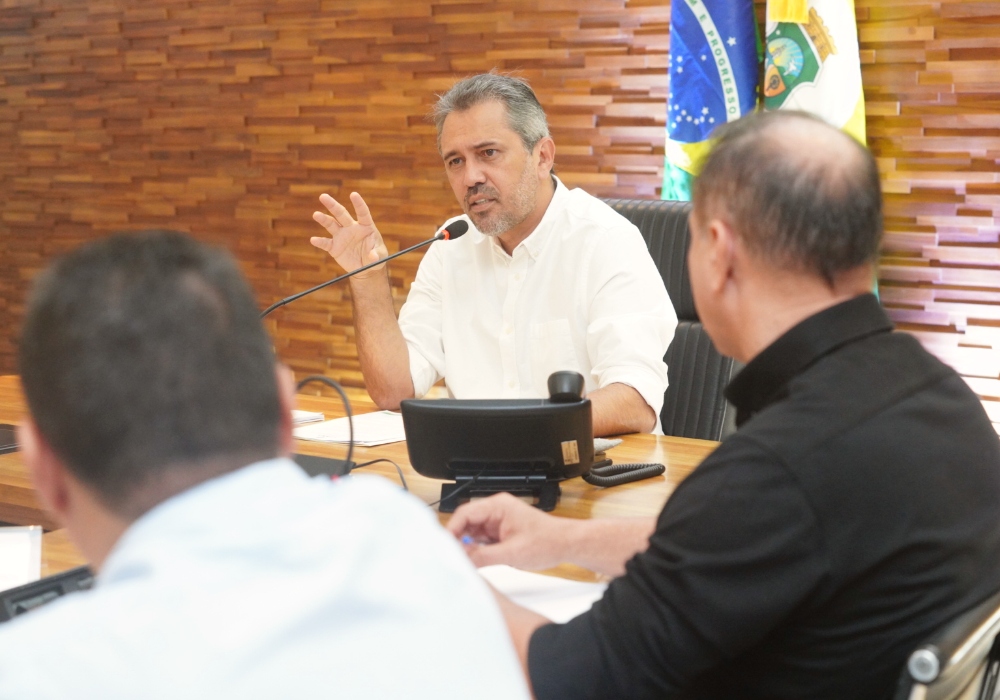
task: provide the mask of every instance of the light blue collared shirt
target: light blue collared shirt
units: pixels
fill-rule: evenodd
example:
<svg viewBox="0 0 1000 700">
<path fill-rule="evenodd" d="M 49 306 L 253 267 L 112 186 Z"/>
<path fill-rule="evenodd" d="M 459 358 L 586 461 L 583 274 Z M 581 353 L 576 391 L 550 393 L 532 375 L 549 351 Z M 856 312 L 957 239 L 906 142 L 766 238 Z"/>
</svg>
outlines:
<svg viewBox="0 0 1000 700">
<path fill-rule="evenodd" d="M 195 487 L 155 507 L 132 525 L 112 550 L 93 590 L 68 596 L 0 627 L 0 698 L 191 699 L 365 698 L 408 699 L 451 697 L 511 699 L 527 698 L 526 685 L 495 601 L 455 541 L 440 527 L 430 509 L 377 476 L 356 476 L 335 482 L 309 478 L 286 458 L 253 464 Z"/>
</svg>

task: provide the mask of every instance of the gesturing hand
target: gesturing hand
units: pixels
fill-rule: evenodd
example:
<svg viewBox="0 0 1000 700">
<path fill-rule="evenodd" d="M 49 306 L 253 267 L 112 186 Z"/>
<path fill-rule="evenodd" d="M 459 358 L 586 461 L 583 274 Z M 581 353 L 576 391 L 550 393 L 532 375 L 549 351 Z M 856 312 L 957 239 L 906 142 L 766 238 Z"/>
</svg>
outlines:
<svg viewBox="0 0 1000 700">
<path fill-rule="evenodd" d="M 495 564 L 507 564 L 521 569 L 536 570 L 549 568 L 563 562 L 566 519 L 548 515 L 507 493 L 501 493 L 482 500 L 469 503 L 458 508 L 446 528 L 459 539 L 465 536 L 472 542 L 465 545 L 469 557 L 477 567 Z"/>
<path fill-rule="evenodd" d="M 313 237 L 309 240 L 314 246 L 329 253 L 344 270 L 349 272 L 387 256 L 387 251 L 380 233 L 375 225 L 368 207 L 360 195 L 356 192 L 349 194 L 357 216 L 356 221 L 347 209 L 328 194 L 321 194 L 320 203 L 328 210 L 329 214 L 318 211 L 313 213 L 313 219 L 327 230 L 331 237 Z M 357 276 L 362 278 L 375 273 L 385 266 L 379 265 Z"/>
</svg>

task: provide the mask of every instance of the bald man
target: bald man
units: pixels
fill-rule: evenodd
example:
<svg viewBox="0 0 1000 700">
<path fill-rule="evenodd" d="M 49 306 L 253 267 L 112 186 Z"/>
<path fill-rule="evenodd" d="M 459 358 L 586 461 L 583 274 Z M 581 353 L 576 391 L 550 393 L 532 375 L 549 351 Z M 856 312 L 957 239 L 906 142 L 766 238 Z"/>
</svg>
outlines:
<svg viewBox="0 0 1000 700">
<path fill-rule="evenodd" d="M 617 578 L 590 611 L 561 626 L 503 600 L 506 617 L 538 699 L 739 698 L 861 700 L 891 697 L 907 654 L 944 622 L 1000 589 L 1000 443 L 979 401 L 955 372 L 924 351 L 912 336 L 896 332 L 870 290 L 881 237 L 881 201 L 878 172 L 870 152 L 842 133 L 804 114 L 778 113 L 746 117 L 723 130 L 695 187 L 689 267 L 696 308 L 718 350 L 748 364 L 726 390 L 738 410 L 739 429 L 679 485 L 657 519 L 576 521 L 544 515 L 505 494 L 459 508 L 448 527 L 457 535 L 471 535 L 470 555 L 476 564 L 505 563 L 535 570 L 570 561 Z"/>
</svg>

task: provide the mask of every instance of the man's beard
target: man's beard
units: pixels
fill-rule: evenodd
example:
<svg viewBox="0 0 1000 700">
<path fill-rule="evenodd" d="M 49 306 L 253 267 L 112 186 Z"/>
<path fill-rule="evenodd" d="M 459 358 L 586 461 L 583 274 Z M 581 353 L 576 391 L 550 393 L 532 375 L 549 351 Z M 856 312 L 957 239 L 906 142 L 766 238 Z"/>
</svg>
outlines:
<svg viewBox="0 0 1000 700">
<path fill-rule="evenodd" d="M 531 160 L 529 157 L 515 190 L 511 193 L 509 206 L 504 206 L 497 189 L 484 185 L 479 185 L 469 190 L 463 203 L 465 211 L 480 232 L 488 237 L 497 237 L 517 226 L 527 219 L 535 205 L 537 196 L 537 185 Z M 470 211 L 470 202 L 481 195 L 496 200 L 495 210 L 479 214 Z"/>
</svg>

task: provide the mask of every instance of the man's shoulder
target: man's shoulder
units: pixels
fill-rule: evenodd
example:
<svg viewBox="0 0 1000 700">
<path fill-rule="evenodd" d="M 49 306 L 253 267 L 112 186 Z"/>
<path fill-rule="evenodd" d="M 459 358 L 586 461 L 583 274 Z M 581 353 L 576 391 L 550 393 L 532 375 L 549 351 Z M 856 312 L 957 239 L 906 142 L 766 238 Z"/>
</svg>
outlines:
<svg viewBox="0 0 1000 700">
<path fill-rule="evenodd" d="M 627 218 L 617 212 L 604 201 L 579 188 L 567 190 L 565 197 L 564 215 L 572 221 L 582 224 L 591 224 L 595 231 L 630 230 L 639 231 Z"/>
<path fill-rule="evenodd" d="M 111 609 L 102 591 L 95 590 L 74 593 L 47 604 L 43 607 L 0 625 L 0 697 L 50 698 L 65 697 L 78 691 L 73 679 L 75 673 L 87 669 L 67 667 L 64 662 L 74 656 L 84 658 L 92 655 L 100 663 L 109 663 L 114 655 L 103 654 L 107 647 L 103 642 L 104 617 Z"/>
<path fill-rule="evenodd" d="M 836 482 L 829 479 L 831 472 L 872 482 L 866 473 L 893 474 L 901 479 L 942 470 L 984 477 L 984 465 L 1000 469 L 1000 445 L 979 400 L 957 373 L 921 347 L 918 341 L 907 333 L 878 333 L 825 356 L 789 383 L 788 396 L 751 419 L 739 432 L 762 445 L 786 462 L 805 482 L 817 485 L 817 492 Z"/>
<path fill-rule="evenodd" d="M 616 211 L 605 202 L 579 188 L 566 191 L 559 210 L 559 218 L 554 222 L 563 243 L 568 244 L 587 261 L 604 269 L 628 269 L 634 273 L 641 269 L 652 278 L 657 276 L 648 248 L 637 226 Z M 645 264 L 640 268 L 635 264 L 640 261 Z"/>
<path fill-rule="evenodd" d="M 359 475 L 330 484 L 315 480 L 306 488 L 290 486 L 273 495 L 280 500 L 292 495 L 300 507 L 293 513 L 285 503 L 262 528 L 247 523 L 245 537 L 226 524 L 210 532 L 197 525 L 197 542 L 182 533 L 167 540 L 137 539 L 92 591 L 67 596 L 6 625 L 0 625 L 0 697 L 22 697 L 21 689 L 32 689 L 28 697 L 65 697 L 83 681 L 82 694 L 94 697 L 130 697 L 129 689 L 158 681 L 164 689 L 177 690 L 195 678 L 207 688 L 230 688 L 233 697 L 272 697 L 280 684 L 292 695 L 328 678 L 331 691 L 358 697 L 379 654 L 405 659 L 401 679 L 388 682 L 396 694 L 425 666 L 443 674 L 451 661 L 441 661 L 439 650 L 446 641 L 440 611 L 449 609 L 456 617 L 447 633 L 476 637 L 456 653 L 460 688 L 472 689 L 476 673 L 503 687 L 502 670 L 516 680 L 516 662 L 490 593 L 454 539 L 438 525 L 431 509 L 380 477 Z M 61 671 L 44 682 L 45 692 L 36 691 L 31 680 L 52 667 Z M 518 697 L 516 681 L 507 686 L 510 697 Z M 419 687 L 412 696 L 424 698 L 427 687 Z M 227 664 L 214 662 L 225 649 Z M 298 673 L 305 667 L 315 668 L 316 674 Z"/>
</svg>

